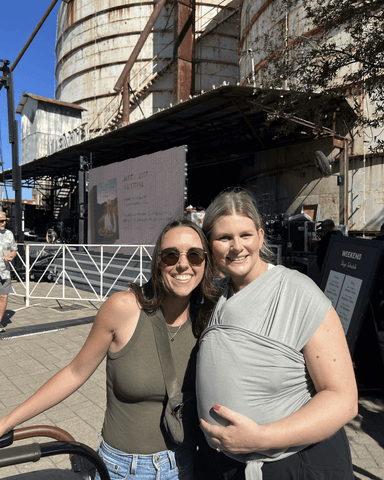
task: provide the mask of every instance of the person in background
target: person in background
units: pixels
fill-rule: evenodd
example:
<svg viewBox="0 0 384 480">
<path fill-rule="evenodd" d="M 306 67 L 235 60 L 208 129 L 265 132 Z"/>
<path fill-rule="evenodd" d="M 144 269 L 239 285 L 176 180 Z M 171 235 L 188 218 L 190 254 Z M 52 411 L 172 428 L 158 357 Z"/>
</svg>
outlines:
<svg viewBox="0 0 384 480">
<path fill-rule="evenodd" d="M 214 461 L 223 479 L 280 480 L 312 479 L 327 480 L 332 478 L 354 480 L 350 449 L 343 426 L 357 415 L 358 396 L 353 367 L 342 324 L 330 301 L 308 276 L 271 262 L 271 252 L 266 243 L 260 215 L 249 192 L 241 188 L 223 192 L 211 204 L 206 211 L 203 228 L 208 239 L 214 260 L 229 276 L 222 281 L 222 292 L 208 326 L 200 336 L 196 376 L 196 386 L 199 418 Z"/>
<path fill-rule="evenodd" d="M 335 235 L 339 236 L 344 234 L 335 227 L 333 220 L 327 219 L 322 222 L 322 230 L 323 236 L 319 242 L 317 249 L 317 264 L 321 272 L 323 265 L 329 244 L 332 236 Z"/>
<path fill-rule="evenodd" d="M 216 294 L 212 286 L 212 261 L 207 254 L 208 246 L 206 239 L 200 228 L 192 222 L 183 219 L 169 223 L 160 234 L 154 249 L 151 268 L 151 280 L 143 288 L 132 283 L 130 290 L 111 295 L 98 312 L 87 340 L 74 360 L 49 380 L 32 396 L 0 421 L 0 436 L 22 423 L 62 401 L 78 389 L 93 373 L 106 356 L 107 404 L 100 442 L 99 454 L 106 464 L 112 478 L 143 480 L 158 478 L 169 480 L 192 480 L 196 445 L 175 445 L 163 427 L 164 408 L 167 402 L 166 390 L 152 324 L 165 322 L 176 373 L 183 393 L 195 392 L 195 364 L 197 345 L 197 338 L 210 314 Z M 199 431 L 197 417 L 195 425 Z"/>
<path fill-rule="evenodd" d="M 185 208 L 186 214 L 186 218 L 194 222 L 195 223 L 200 227 L 202 226 L 204 215 L 205 214 L 204 210 L 200 207 L 196 207 L 196 208 L 191 205 L 189 205 L 189 206 Z"/>
<path fill-rule="evenodd" d="M 2 322 L 4 314 L 6 309 L 8 297 L 12 290 L 10 270 L 10 262 L 17 256 L 17 245 L 15 241 L 13 233 L 9 230 L 5 228 L 6 224 L 9 219 L 3 211 L 0 211 L 0 332 L 6 332 L 5 328 Z"/>
</svg>

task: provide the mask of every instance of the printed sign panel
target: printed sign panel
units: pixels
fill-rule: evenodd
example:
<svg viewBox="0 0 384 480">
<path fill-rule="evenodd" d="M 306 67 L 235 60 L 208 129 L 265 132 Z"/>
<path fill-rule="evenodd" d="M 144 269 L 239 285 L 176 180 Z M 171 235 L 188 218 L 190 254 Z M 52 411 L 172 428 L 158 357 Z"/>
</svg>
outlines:
<svg viewBox="0 0 384 480">
<path fill-rule="evenodd" d="M 331 301 L 341 320 L 351 353 L 353 352 L 363 319 L 380 263 L 383 247 L 383 242 L 374 240 L 353 238 L 341 236 L 332 236 L 325 261 L 325 267 L 322 279 L 321 288 L 325 294 Z"/>
<path fill-rule="evenodd" d="M 183 146 L 119 162 L 90 170 L 89 175 L 89 195 L 88 238 L 92 244 L 150 245 L 155 243 L 162 228 L 170 221 L 183 216 L 185 199 L 186 147 Z"/>
</svg>

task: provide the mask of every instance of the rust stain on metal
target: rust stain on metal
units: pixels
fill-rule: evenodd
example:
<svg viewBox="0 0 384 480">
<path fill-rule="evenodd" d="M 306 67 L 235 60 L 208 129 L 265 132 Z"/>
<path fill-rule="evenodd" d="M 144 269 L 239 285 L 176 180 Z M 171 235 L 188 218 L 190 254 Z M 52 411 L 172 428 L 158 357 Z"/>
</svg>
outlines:
<svg viewBox="0 0 384 480">
<path fill-rule="evenodd" d="M 193 74 L 192 61 L 194 33 L 193 10 L 193 2 L 189 0 L 181 1 L 179 0 L 175 2 L 174 15 L 174 51 L 173 55 L 175 60 L 174 65 L 174 74 L 173 83 L 174 87 L 173 102 L 178 103 L 189 98 L 192 93 L 192 76 Z"/>
<path fill-rule="evenodd" d="M 88 110 L 83 119 L 96 129 L 105 125 L 105 111 L 110 110 L 108 97 L 113 96 L 113 88 L 137 44 L 142 31 L 147 28 L 148 34 L 131 66 L 130 83 L 132 90 L 129 95 L 131 122 L 154 113 L 159 108 L 167 107 L 172 101 L 173 73 L 175 73 L 178 96 L 176 102 L 189 97 L 193 89 L 193 78 L 194 24 L 198 25 L 202 36 L 210 38 L 208 50 L 202 43 L 204 51 L 197 52 L 199 69 L 196 73 L 198 90 L 206 89 L 206 85 L 219 85 L 224 81 L 238 83 L 238 66 L 236 62 L 238 24 L 234 13 L 238 14 L 238 0 L 206 0 L 200 4 L 190 0 L 179 0 L 181 7 L 178 23 L 185 26 L 190 16 L 181 10 L 190 8 L 196 17 L 187 28 L 178 31 L 177 54 L 173 55 L 173 42 L 174 28 L 172 24 L 174 0 L 143 1 L 111 0 L 74 0 L 59 11 L 56 51 L 56 78 L 57 84 L 56 97 L 61 100 L 82 105 Z M 163 1 L 164 9 L 148 31 L 148 22 L 154 10 Z M 161 78 L 157 90 L 153 84 Z M 150 98 L 157 91 L 157 99 Z M 132 103 L 133 96 L 137 99 Z"/>
<path fill-rule="evenodd" d="M 74 12 L 76 8 L 77 4 L 77 0 L 73 0 L 73 1 L 67 4 L 67 28 L 69 28 L 74 22 Z"/>
</svg>

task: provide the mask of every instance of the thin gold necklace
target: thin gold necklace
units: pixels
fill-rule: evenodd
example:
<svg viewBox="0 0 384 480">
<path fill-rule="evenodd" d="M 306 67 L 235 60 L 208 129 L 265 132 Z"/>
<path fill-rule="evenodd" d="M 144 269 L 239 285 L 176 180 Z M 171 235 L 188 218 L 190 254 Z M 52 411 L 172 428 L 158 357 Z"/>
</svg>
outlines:
<svg viewBox="0 0 384 480">
<path fill-rule="evenodd" d="M 180 328 L 183 326 L 181 325 L 180 325 L 174 334 L 171 334 L 171 333 L 168 327 L 167 329 L 170 336 L 170 341 L 172 341 L 173 342 L 175 337 L 180 330 Z"/>
</svg>

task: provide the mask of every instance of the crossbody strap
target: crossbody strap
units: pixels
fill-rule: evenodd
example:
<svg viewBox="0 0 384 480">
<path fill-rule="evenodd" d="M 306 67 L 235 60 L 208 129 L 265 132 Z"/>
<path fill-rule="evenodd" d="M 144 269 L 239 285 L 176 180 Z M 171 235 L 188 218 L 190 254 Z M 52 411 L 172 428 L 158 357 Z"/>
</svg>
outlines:
<svg viewBox="0 0 384 480">
<path fill-rule="evenodd" d="M 165 321 L 158 321 L 154 318 L 151 319 L 159 358 L 165 383 L 168 396 L 168 398 L 171 398 L 178 394 L 181 390 L 176 374 L 173 360 Z"/>
</svg>

